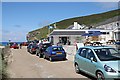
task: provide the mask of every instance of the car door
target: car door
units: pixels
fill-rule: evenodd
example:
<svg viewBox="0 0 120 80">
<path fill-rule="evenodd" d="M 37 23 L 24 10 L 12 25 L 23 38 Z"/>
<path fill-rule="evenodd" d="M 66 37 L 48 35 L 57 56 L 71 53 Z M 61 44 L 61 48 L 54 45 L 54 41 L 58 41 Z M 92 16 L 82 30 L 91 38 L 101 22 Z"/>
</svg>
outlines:
<svg viewBox="0 0 120 80">
<path fill-rule="evenodd" d="M 49 53 L 50 49 L 49 46 L 45 51 L 44 53 L 47 58 L 49 57 Z"/>
<path fill-rule="evenodd" d="M 81 70 L 85 71 L 86 63 L 85 64 L 86 59 L 85 61 L 86 57 L 87 48 L 81 48 L 81 50 L 79 50 L 77 58 L 78 63 L 80 70 Z"/>
<path fill-rule="evenodd" d="M 85 65 L 86 63 L 85 67 L 86 65 L 85 70 L 88 72 L 86 73 L 90 73 L 89 74 L 94 76 L 96 71 L 97 60 L 95 56 L 93 51 L 90 49 L 88 49 L 86 56 L 86 60 L 85 63 L 86 61 Z"/>
</svg>

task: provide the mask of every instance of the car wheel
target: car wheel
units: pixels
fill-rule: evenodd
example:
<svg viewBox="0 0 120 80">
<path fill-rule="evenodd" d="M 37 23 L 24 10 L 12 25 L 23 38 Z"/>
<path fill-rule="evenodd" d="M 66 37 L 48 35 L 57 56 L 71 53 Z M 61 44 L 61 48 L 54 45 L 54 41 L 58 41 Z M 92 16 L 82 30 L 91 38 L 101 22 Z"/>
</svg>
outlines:
<svg viewBox="0 0 120 80">
<path fill-rule="evenodd" d="M 80 73 L 80 70 L 78 64 L 76 64 L 75 67 L 75 71 L 76 73 Z"/>
<path fill-rule="evenodd" d="M 104 76 L 102 72 L 98 71 L 96 75 L 97 79 L 98 80 L 105 80 Z"/>
<path fill-rule="evenodd" d="M 43 58 L 46 59 L 46 57 L 47 56 L 43 55 Z"/>
<path fill-rule="evenodd" d="M 36 52 L 36 56 L 39 56 L 38 53 L 37 49 Z"/>
<path fill-rule="evenodd" d="M 33 52 L 34 51 L 30 50 L 30 53 L 33 54 Z"/>
<path fill-rule="evenodd" d="M 40 53 L 38 54 L 39 58 L 41 58 L 41 54 Z"/>
<path fill-rule="evenodd" d="M 63 60 L 68 60 L 65 58 L 67 57 L 63 58 Z"/>
<path fill-rule="evenodd" d="M 28 48 L 27 51 L 28 52 L 29 52 Z"/>
<path fill-rule="evenodd" d="M 30 50 L 31 55 L 32 53 L 31 48 Z"/>
<path fill-rule="evenodd" d="M 49 57 L 49 59 L 52 63 L 53 60 L 52 57 Z"/>
</svg>

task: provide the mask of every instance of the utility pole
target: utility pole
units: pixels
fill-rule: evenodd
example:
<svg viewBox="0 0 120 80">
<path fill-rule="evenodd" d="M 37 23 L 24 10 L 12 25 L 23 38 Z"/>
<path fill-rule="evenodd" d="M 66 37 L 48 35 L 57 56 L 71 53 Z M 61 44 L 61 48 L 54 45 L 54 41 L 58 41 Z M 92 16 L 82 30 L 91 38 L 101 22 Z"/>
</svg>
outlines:
<svg viewBox="0 0 120 80">
<path fill-rule="evenodd" d="M 56 23 L 55 21 L 54 28 L 56 28 Z"/>
<path fill-rule="evenodd" d="M 50 25 L 48 25 L 48 36 L 50 32 Z"/>
</svg>

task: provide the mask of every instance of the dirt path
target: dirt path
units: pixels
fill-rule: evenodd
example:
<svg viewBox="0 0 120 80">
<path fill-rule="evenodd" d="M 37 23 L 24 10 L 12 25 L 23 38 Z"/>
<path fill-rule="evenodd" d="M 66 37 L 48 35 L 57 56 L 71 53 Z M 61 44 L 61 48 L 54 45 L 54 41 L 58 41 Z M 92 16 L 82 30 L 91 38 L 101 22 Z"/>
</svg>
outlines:
<svg viewBox="0 0 120 80">
<path fill-rule="evenodd" d="M 11 50 L 13 54 L 13 59 L 11 63 L 12 64 L 9 64 L 8 68 L 8 72 L 11 78 L 85 78 L 87 77 L 80 75 L 82 74 L 76 74 L 74 70 L 73 61 L 69 60 L 69 59 L 65 61 L 59 61 L 51 62 L 42 58 L 38 58 L 38 57 L 27 52 L 26 47 L 21 48 L 23 49 L 11 49 Z"/>
</svg>

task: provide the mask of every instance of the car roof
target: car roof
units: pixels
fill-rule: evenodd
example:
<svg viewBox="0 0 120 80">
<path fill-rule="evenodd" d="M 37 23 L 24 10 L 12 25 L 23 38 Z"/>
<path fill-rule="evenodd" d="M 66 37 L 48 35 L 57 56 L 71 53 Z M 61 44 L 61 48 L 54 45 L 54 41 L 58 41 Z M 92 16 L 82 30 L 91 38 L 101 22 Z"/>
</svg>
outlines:
<svg viewBox="0 0 120 80">
<path fill-rule="evenodd" d="M 108 48 L 112 48 L 114 47 L 106 46 L 85 46 L 83 47 L 79 47 L 82 48 L 86 48 L 95 49 Z"/>
</svg>

